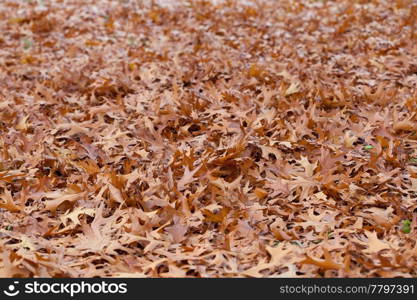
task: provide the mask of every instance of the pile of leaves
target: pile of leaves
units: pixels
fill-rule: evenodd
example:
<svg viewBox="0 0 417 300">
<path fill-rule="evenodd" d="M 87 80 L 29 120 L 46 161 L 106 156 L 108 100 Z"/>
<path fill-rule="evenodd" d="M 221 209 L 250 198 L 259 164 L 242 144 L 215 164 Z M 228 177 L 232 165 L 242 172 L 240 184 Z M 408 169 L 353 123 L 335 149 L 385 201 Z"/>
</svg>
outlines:
<svg viewBox="0 0 417 300">
<path fill-rule="evenodd" d="M 417 277 L 417 2 L 410 0 L 348 0 L 332 1 L 294 0 L 222 1 L 4 0 L 0 3 L 0 196 L 0 277 Z"/>
</svg>

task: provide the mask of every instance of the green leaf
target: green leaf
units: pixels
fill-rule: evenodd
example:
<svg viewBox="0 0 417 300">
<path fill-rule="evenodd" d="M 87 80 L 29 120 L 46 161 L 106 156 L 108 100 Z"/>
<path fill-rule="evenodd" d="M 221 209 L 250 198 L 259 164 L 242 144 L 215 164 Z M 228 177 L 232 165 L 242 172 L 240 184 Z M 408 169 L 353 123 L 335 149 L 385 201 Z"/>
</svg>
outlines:
<svg viewBox="0 0 417 300">
<path fill-rule="evenodd" d="M 277 247 L 280 243 L 280 241 L 275 241 L 272 246 L 273 247 Z"/>
<path fill-rule="evenodd" d="M 405 233 L 407 234 L 411 232 L 411 221 L 409 220 L 403 220 L 402 225 L 402 226 L 401 230 Z"/>
<path fill-rule="evenodd" d="M 372 145 L 366 145 L 362 148 L 365 150 L 370 150 L 374 148 Z"/>
<path fill-rule="evenodd" d="M 31 48 L 32 46 L 32 41 L 28 39 L 23 39 L 23 46 L 24 50 L 27 50 Z"/>
<path fill-rule="evenodd" d="M 323 240 L 324 239 L 316 239 L 318 240 L 313 240 L 312 243 L 317 244 L 321 243 Z"/>
</svg>

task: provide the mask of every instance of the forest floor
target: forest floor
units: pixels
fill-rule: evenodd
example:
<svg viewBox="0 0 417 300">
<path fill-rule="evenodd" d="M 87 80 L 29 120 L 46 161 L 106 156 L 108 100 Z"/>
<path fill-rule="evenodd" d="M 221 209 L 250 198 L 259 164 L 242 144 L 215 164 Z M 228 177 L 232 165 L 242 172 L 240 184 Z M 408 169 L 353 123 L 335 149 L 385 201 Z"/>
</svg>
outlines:
<svg viewBox="0 0 417 300">
<path fill-rule="evenodd" d="M 313 277 L 417 277 L 417 4 L 412 0 L 270 1 L 130 1 L 90 0 L 24 1 L 3 0 L 0 4 L 0 277 Z"/>
</svg>

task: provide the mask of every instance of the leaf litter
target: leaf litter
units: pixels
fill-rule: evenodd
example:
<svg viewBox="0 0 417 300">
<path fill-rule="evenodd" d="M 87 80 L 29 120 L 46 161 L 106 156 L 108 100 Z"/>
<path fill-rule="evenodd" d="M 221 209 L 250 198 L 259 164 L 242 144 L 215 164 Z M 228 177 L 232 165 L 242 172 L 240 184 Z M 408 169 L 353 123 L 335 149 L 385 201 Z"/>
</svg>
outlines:
<svg viewBox="0 0 417 300">
<path fill-rule="evenodd" d="M 266 1 L 127 1 L 101 0 L 22 1 L 6 0 L 0 3 L 0 250 L 0 277 L 398 277 L 416 277 L 417 257 L 416 223 L 417 195 L 417 49 L 416 36 L 417 4 L 413 0 L 379 1 Z"/>
</svg>

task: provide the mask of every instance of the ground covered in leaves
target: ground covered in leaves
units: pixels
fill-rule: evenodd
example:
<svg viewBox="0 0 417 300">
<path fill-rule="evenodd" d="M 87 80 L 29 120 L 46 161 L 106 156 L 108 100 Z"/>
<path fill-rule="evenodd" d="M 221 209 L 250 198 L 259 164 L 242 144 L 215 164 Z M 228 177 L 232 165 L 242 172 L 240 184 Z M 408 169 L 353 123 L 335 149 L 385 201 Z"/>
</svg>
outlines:
<svg viewBox="0 0 417 300">
<path fill-rule="evenodd" d="M 0 204 L 0 276 L 33 277 L 334 277 L 417 277 L 417 92 L 417 4 L 412 0 L 351 1 L 142 1 L 80 0 L 32 1 L 3 0 L 0 4 Z"/>
</svg>

